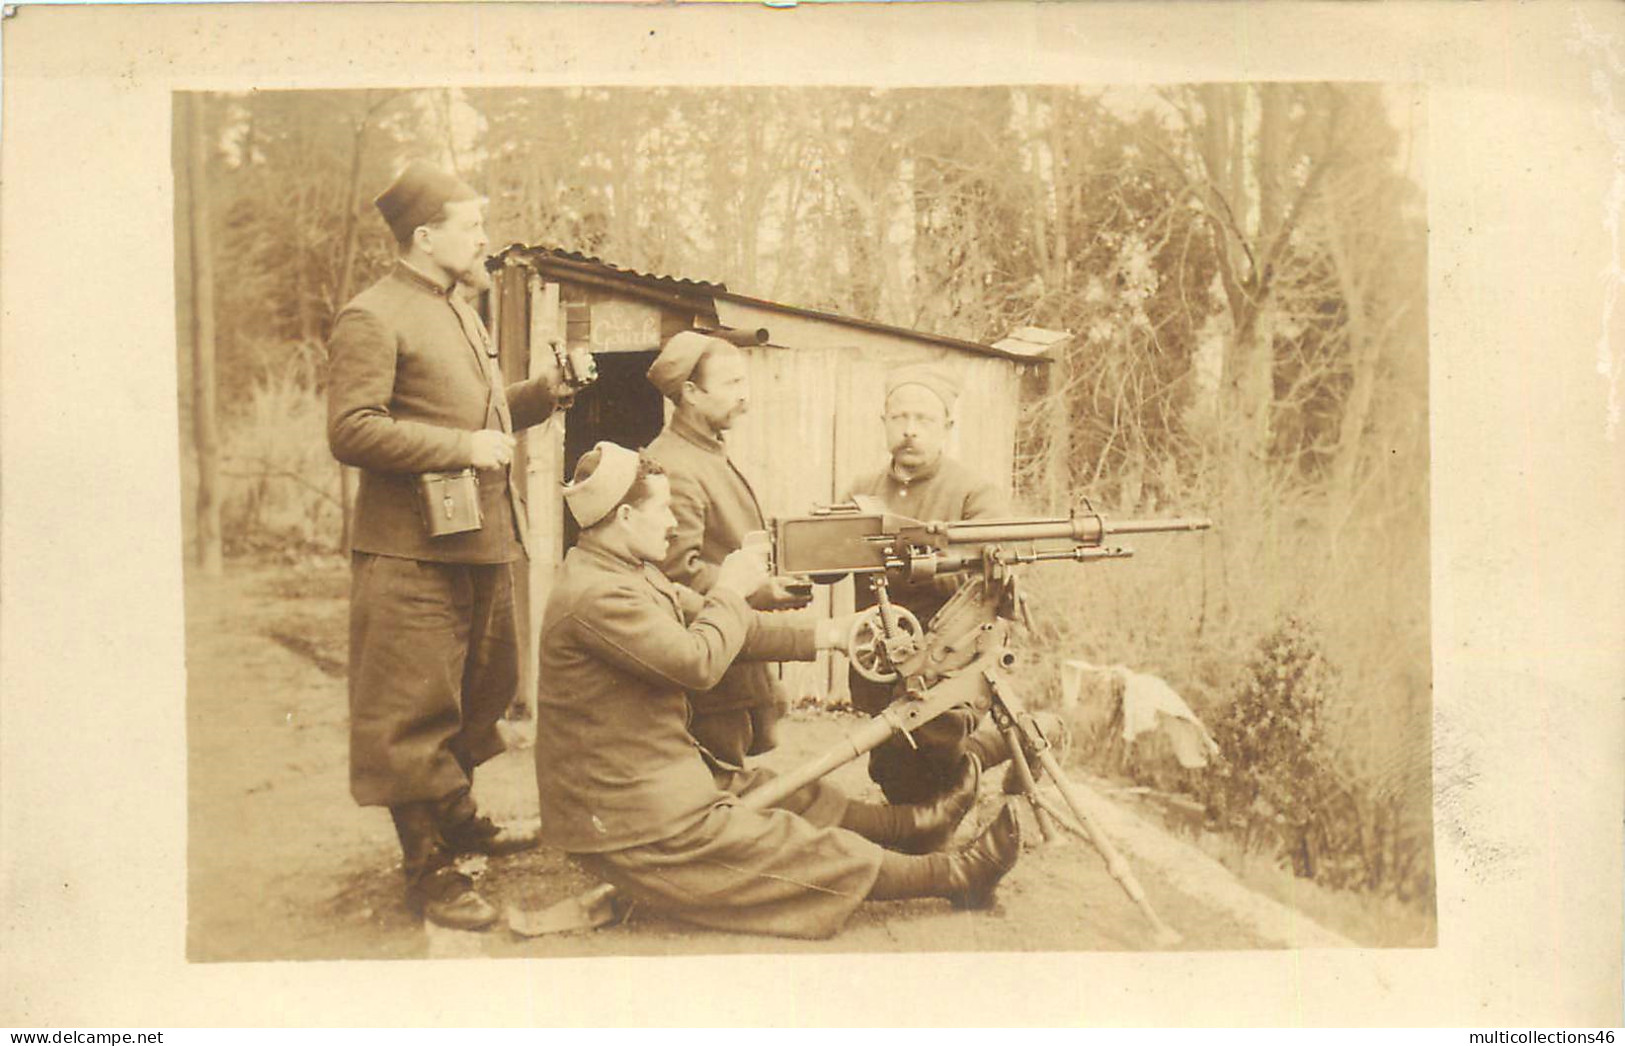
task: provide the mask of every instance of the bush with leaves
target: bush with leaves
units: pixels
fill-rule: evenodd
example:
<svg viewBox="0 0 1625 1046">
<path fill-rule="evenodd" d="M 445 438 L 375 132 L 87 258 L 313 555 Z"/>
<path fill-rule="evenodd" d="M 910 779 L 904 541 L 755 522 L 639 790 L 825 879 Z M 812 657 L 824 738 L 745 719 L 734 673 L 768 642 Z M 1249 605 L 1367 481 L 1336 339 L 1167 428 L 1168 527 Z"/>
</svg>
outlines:
<svg viewBox="0 0 1625 1046">
<path fill-rule="evenodd" d="M 1334 886 L 1365 885 L 1367 880 L 1356 796 L 1338 770 L 1325 730 L 1325 712 L 1338 686 L 1337 673 L 1324 655 L 1320 636 L 1301 620 L 1289 616 L 1262 639 L 1241 677 L 1237 694 L 1212 723 L 1211 731 L 1222 755 L 1203 783 L 1210 817 L 1255 839 L 1272 839 L 1297 874 Z"/>
</svg>

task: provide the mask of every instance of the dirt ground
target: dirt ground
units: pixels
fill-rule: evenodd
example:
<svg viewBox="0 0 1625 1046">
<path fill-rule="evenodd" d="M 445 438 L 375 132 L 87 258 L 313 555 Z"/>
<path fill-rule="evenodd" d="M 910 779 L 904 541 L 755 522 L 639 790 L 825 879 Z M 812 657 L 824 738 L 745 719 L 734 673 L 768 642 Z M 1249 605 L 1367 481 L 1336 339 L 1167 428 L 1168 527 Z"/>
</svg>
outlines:
<svg viewBox="0 0 1625 1046">
<path fill-rule="evenodd" d="M 1029 847 L 988 912 L 958 913 L 939 900 L 865 905 L 833 941 L 805 942 L 693 930 L 637 909 L 623 925 L 591 932 L 522 939 L 501 927 L 479 935 L 427 928 L 401 905 L 398 849 L 386 811 L 357 808 L 348 796 L 344 670 L 348 573 L 344 561 L 330 559 L 303 566 L 230 566 L 224 579 L 187 579 L 189 811 L 188 956 L 195 961 L 306 959 L 696 954 L 754 952 L 1137 950 L 1158 947 L 1145 920 L 1090 847 L 1071 837 L 1038 847 L 1029 814 L 1023 810 Z M 1183 936 L 1182 949 L 1219 949 L 1348 944 L 1300 916 L 1243 890 L 1221 866 L 1116 804 L 1104 803 L 1096 817 L 1123 849 L 1155 910 Z M 536 908 L 594 884 L 558 852 L 543 849 L 489 862 L 479 873 L 481 889 L 494 904 Z M 474 789 L 484 811 L 499 819 L 534 821 L 536 804 L 530 751 L 515 749 L 481 768 Z M 837 742 L 856 720 L 841 714 L 809 711 L 786 723 L 781 747 L 765 761 L 784 770 Z M 973 821 L 979 824 L 998 811 L 1000 771 L 990 775 Z M 834 774 L 834 781 L 860 797 L 873 792 L 859 763 Z"/>
</svg>

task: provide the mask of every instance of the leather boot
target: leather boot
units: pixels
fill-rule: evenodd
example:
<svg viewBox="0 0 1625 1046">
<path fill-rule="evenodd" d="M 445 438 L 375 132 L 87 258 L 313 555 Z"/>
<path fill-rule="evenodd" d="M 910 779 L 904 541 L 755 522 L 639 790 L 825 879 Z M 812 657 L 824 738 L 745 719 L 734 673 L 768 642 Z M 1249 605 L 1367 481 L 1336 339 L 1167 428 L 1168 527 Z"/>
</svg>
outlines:
<svg viewBox="0 0 1625 1046">
<path fill-rule="evenodd" d="M 948 857 L 949 900 L 958 909 L 984 909 L 992 906 L 995 889 L 1000 880 L 1015 866 L 1020 854 L 1021 844 L 1020 825 L 1013 806 L 1007 802 L 999 815 L 975 841 Z"/>
<path fill-rule="evenodd" d="M 496 921 L 499 913 L 476 892 L 471 879 L 456 869 L 452 853 L 443 840 L 436 824 L 436 811 L 434 803 L 414 803 L 390 808 L 403 852 L 403 872 L 406 880 L 405 901 L 411 910 L 438 925 L 461 930 L 484 929 Z"/>
<path fill-rule="evenodd" d="M 907 854 L 927 854 L 941 849 L 949 840 L 964 817 L 974 805 L 980 778 L 980 764 L 973 755 L 962 758 L 960 775 L 950 790 L 932 802 L 906 805 L 877 804 L 849 802 L 839 825 L 891 850 Z"/>
<path fill-rule="evenodd" d="M 505 856 L 532 849 L 539 845 L 539 835 L 536 830 L 498 824 L 482 814 L 444 832 L 447 843 L 456 853 L 478 853 L 493 856 Z"/>
<path fill-rule="evenodd" d="M 479 814 L 470 792 L 466 789 L 453 793 L 436 804 L 436 821 L 441 837 L 449 849 L 455 854 L 476 853 L 492 856 L 505 856 L 534 848 L 539 844 L 539 832 L 534 829 L 524 829 L 498 824 L 487 817 Z"/>
<path fill-rule="evenodd" d="M 1007 803 L 1001 812 L 974 842 L 953 853 L 935 853 L 917 857 L 884 852 L 876 878 L 867 895 L 868 899 L 882 901 L 935 897 L 948 899 L 955 907 L 966 909 L 990 908 L 997 883 L 1016 864 L 1020 851 L 1020 828 L 1013 806 Z"/>
<path fill-rule="evenodd" d="M 428 921 L 440 926 L 463 931 L 476 931 L 488 928 L 497 921 L 499 913 L 475 890 L 472 880 L 453 865 L 447 865 L 436 870 L 408 889 L 408 904 Z"/>
</svg>

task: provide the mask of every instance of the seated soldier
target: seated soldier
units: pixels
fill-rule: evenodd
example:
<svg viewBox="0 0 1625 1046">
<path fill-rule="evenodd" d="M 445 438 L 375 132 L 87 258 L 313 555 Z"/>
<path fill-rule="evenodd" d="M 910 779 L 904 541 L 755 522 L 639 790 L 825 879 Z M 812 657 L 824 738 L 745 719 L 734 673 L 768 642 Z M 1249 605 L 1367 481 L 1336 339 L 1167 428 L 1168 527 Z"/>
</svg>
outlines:
<svg viewBox="0 0 1625 1046">
<path fill-rule="evenodd" d="M 985 907 L 1020 852 L 1019 828 L 1009 806 L 974 842 L 954 852 L 909 856 L 887 849 L 936 850 L 944 846 L 975 801 L 980 766 L 967 757 L 952 788 L 929 805 L 891 806 L 854 802 L 826 782 L 814 782 L 766 811 L 741 806 L 738 797 L 773 776 L 766 770 L 739 771 L 710 759 L 685 728 L 690 711 L 684 692 L 709 690 L 736 659 L 811 660 L 817 649 L 839 648 L 847 621 L 789 622 L 750 609 L 744 599 L 768 578 L 764 555 L 744 549 L 725 557 L 705 597 L 669 580 L 659 570 L 676 526 L 667 480 L 653 460 L 605 441 L 582 456 L 564 498 L 583 531 L 557 575 L 542 624 L 536 763 L 543 837 L 631 898 L 673 918 L 716 929 L 796 937 L 832 936 L 864 899 L 944 898 L 961 907 Z"/>
<path fill-rule="evenodd" d="M 916 364 L 895 369 L 886 376 L 883 421 L 890 457 L 884 468 L 855 480 L 841 502 L 861 495 L 878 501 L 888 513 L 922 521 L 949 522 L 1010 517 L 1008 501 L 992 484 L 945 453 L 955 423 L 954 414 L 961 389 L 958 381 L 943 367 Z M 985 770 L 1010 759 L 1008 745 L 991 722 L 966 705 L 939 716 L 906 738 L 894 737 L 870 753 L 869 774 L 891 803 L 917 803 L 933 800 L 951 786 L 966 752 L 976 757 Z M 889 598 L 926 626 L 955 593 L 960 578 L 950 575 L 919 582 L 894 582 L 888 589 Z M 897 696 L 898 686 L 868 681 L 853 668 L 849 674 L 849 690 L 854 707 L 870 715 L 880 714 Z M 1067 739 L 1061 719 L 1052 713 L 1037 713 L 1039 731 L 1063 748 Z M 855 588 L 855 606 L 861 610 L 874 605 L 876 597 L 861 580 Z M 1019 791 L 1019 778 L 1006 773 L 1005 792 Z"/>
</svg>

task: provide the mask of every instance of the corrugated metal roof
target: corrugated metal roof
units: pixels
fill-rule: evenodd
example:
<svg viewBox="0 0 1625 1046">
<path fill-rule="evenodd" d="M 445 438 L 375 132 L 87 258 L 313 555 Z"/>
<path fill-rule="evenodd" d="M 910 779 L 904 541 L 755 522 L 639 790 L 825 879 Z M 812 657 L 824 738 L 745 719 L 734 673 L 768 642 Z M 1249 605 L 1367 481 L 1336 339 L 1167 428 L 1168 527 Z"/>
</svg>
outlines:
<svg viewBox="0 0 1625 1046">
<path fill-rule="evenodd" d="M 712 295 L 728 292 L 725 284 L 644 272 L 618 266 L 595 256 L 544 245 L 529 245 L 514 243 L 494 255 L 493 262 L 500 264 L 509 260 L 546 263 L 566 263 L 563 268 L 581 267 L 596 270 L 602 275 L 674 291 Z"/>
<path fill-rule="evenodd" d="M 1049 353 L 1059 353 L 1063 347 L 1069 345 L 1073 336 L 1070 332 L 1049 330 L 1030 326 L 1017 329 L 993 345 L 994 348 L 1006 350 L 1013 354 L 1028 357 L 1037 357 Z"/>
<path fill-rule="evenodd" d="M 998 357 L 1026 363 L 1049 363 L 1050 359 L 1035 355 L 1025 346 L 1020 350 L 974 342 L 873 321 L 756 298 L 727 291 L 726 284 L 643 272 L 618 266 L 597 257 L 546 245 L 527 245 L 515 243 L 497 253 L 490 263 L 493 268 L 508 262 L 536 264 L 563 274 L 573 272 L 600 280 L 612 280 L 648 291 L 664 292 L 691 305 L 701 304 L 696 298 L 719 298 L 839 325 L 917 339 L 981 355 Z"/>
<path fill-rule="evenodd" d="M 873 321 L 859 319 L 839 314 L 793 306 L 733 293 L 721 293 L 717 298 L 839 325 L 919 340 L 980 355 L 1002 358 L 1027 363 L 1049 363 L 1049 359 L 1010 351 L 994 346 Z"/>
</svg>

